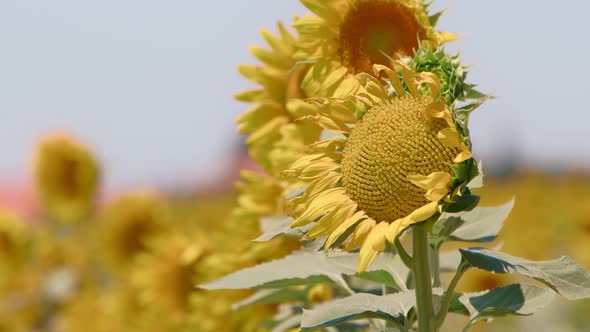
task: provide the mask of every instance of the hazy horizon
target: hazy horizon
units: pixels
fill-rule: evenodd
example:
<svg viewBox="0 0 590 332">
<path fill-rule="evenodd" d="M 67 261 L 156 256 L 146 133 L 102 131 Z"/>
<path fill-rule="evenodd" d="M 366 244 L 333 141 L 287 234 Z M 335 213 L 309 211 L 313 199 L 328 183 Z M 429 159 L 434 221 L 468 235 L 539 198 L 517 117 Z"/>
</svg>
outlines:
<svg viewBox="0 0 590 332">
<path fill-rule="evenodd" d="M 23 179 L 29 175 L 28 161 L 35 139 L 55 129 L 67 129 L 92 146 L 105 166 L 105 180 L 108 187 L 160 183 L 186 178 L 205 178 L 212 165 L 221 165 L 239 142 L 233 120 L 249 106 L 232 100 L 232 93 L 249 88 L 251 84 L 237 74 L 235 67 L 241 63 L 256 63 L 246 50 L 249 44 L 263 45 L 258 31 L 264 26 L 274 31 L 277 19 L 290 23 L 294 14 L 307 12 L 296 0 L 286 1 L 260 0 L 253 2 L 207 2 L 207 6 L 191 1 L 91 1 L 58 0 L 50 2 L 32 1 L 4 2 L 0 4 L 0 37 L 4 50 L 0 55 L 0 108 L 2 113 L 0 149 L 0 177 Z M 590 52 L 586 39 L 590 29 L 584 25 L 590 2 L 567 0 L 558 5 L 533 1 L 512 1 L 477 2 L 465 0 L 443 0 L 435 2 L 435 8 L 448 8 L 439 25 L 439 30 L 458 32 L 460 41 L 447 48 L 451 51 L 462 50 L 463 63 L 472 65 L 471 82 L 480 83 L 482 90 L 494 93 L 497 98 L 474 113 L 470 125 L 476 154 L 488 165 L 515 158 L 530 166 L 571 168 L 590 170 L 590 144 L 586 126 L 590 119 L 585 95 L 590 68 L 576 58 Z"/>
</svg>

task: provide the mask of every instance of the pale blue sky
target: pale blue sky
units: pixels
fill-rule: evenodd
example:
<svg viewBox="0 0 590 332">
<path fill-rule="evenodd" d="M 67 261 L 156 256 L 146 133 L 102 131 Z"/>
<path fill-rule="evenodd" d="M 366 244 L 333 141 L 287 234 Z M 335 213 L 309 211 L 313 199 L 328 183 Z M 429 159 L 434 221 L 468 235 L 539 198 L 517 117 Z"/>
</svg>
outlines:
<svg viewBox="0 0 590 332">
<path fill-rule="evenodd" d="M 106 181 L 109 186 L 157 183 L 185 177 L 196 178 L 213 164 L 224 161 L 236 141 L 233 119 L 247 107 L 230 99 L 234 92 L 251 86 L 235 72 L 236 64 L 255 61 L 247 54 L 247 45 L 260 44 L 259 27 L 273 27 L 278 18 L 289 22 L 294 14 L 306 12 L 295 0 L 207 1 L 102 0 L 98 1 L 58 0 L 47 1 L 5 0 L 0 3 L 0 149 L 0 173 L 22 178 L 26 176 L 30 151 L 36 136 L 54 129 L 67 128 L 93 145 L 106 167 Z M 435 8 L 448 8 L 438 27 L 459 33 L 461 40 L 452 49 L 462 49 L 464 63 L 473 63 L 471 81 L 482 83 L 482 90 L 495 92 L 497 99 L 473 114 L 471 127 L 477 153 L 488 165 L 504 157 L 506 148 L 530 165 L 572 165 L 590 170 L 588 80 L 590 76 L 587 16 L 590 9 L 590 1 L 566 0 L 558 2 L 525 0 L 509 1 L 440 0 Z"/>
</svg>

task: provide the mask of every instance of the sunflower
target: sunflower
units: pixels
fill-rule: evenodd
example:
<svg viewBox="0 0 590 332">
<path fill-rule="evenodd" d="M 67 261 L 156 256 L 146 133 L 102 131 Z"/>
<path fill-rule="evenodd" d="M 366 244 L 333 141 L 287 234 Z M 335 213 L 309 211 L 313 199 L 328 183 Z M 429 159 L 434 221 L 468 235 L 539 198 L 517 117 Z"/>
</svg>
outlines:
<svg viewBox="0 0 590 332">
<path fill-rule="evenodd" d="M 385 249 L 387 241 L 391 243 L 408 227 L 438 215 L 446 205 L 463 192 L 465 186 L 458 186 L 456 170 L 473 162 L 465 130 L 457 124 L 452 108 L 441 95 L 440 77 L 430 72 L 419 72 L 402 61 L 396 61 L 392 68 L 380 65 L 374 65 L 374 76 L 363 73 L 348 79 L 339 88 L 338 94 L 349 96 L 341 99 L 317 99 L 317 115 L 307 116 L 326 129 L 342 135 L 306 147 L 306 155 L 295 162 L 285 174 L 309 182 L 304 192 L 290 201 L 295 220 L 292 227 L 299 227 L 314 223 L 307 233 L 308 238 L 327 236 L 326 249 L 340 242 L 347 251 L 361 246 L 358 267 L 359 272 L 363 272 L 377 254 Z"/>
<path fill-rule="evenodd" d="M 60 331 L 66 332 L 83 331 L 95 332 L 118 331 L 130 331 L 129 326 L 125 326 L 121 318 L 121 314 L 115 312 L 107 306 L 110 304 L 106 301 L 111 295 L 109 292 L 93 290 L 89 290 L 79 294 L 56 315 L 55 320 Z"/>
<path fill-rule="evenodd" d="M 477 292 L 489 290 L 494 288 L 507 286 L 517 281 L 517 277 L 506 274 L 492 274 L 482 270 L 476 269 L 469 269 L 459 283 L 457 289 L 461 292 Z"/>
<path fill-rule="evenodd" d="M 25 260 L 8 273 L 3 273 L 0 277 L 0 292 L 5 300 L 0 308 L 0 321 L 11 323 L 14 331 L 24 331 L 29 330 L 34 326 L 41 330 L 47 328 L 53 322 L 49 319 L 65 305 L 70 302 L 77 292 L 86 287 L 89 275 L 87 251 L 76 238 L 59 238 L 45 227 L 34 231 L 29 236 Z"/>
<path fill-rule="evenodd" d="M 280 214 L 284 212 L 284 198 L 289 188 L 278 178 L 263 174 L 256 173 L 251 171 L 241 171 L 241 181 L 235 185 L 239 193 L 238 204 L 234 211 L 235 217 L 241 220 L 256 219 L 262 216 Z"/>
<path fill-rule="evenodd" d="M 331 95 L 338 84 L 347 74 L 367 73 L 373 74 L 373 64 L 390 65 L 391 61 L 388 55 L 395 54 L 410 56 L 420 47 L 435 48 L 445 42 L 455 40 L 455 35 L 436 31 L 434 27 L 441 13 L 429 16 L 427 4 L 419 0 L 300 0 L 305 6 L 318 16 L 307 15 L 296 20 L 293 26 L 301 36 L 297 46 L 296 58 L 301 61 L 314 63 L 304 79 L 303 87 L 314 95 Z"/>
<path fill-rule="evenodd" d="M 67 223 L 78 222 L 88 217 L 92 211 L 96 194 L 98 189 L 99 175 L 99 168 L 98 163 L 91 151 L 83 144 L 67 134 L 60 133 L 48 136 L 42 139 L 38 145 L 35 153 L 34 162 L 37 192 L 49 216 L 58 222 Z"/>
<path fill-rule="evenodd" d="M 160 234 L 165 230 L 165 226 L 169 219 L 169 213 L 168 206 L 157 193 L 149 191 L 142 191 L 127 194 L 106 206 L 99 219 L 101 230 L 101 246 L 106 250 L 107 257 L 114 267 L 124 268 L 130 264 L 140 252 L 147 250 L 146 240 Z"/>
<path fill-rule="evenodd" d="M 307 297 L 308 302 L 314 304 L 325 302 L 331 300 L 333 297 L 333 289 L 331 285 L 325 283 L 321 283 L 315 285 L 308 290 Z"/>
<path fill-rule="evenodd" d="M 278 26 L 279 34 L 275 35 L 266 30 L 262 30 L 262 35 L 270 47 L 269 51 L 258 47 L 251 47 L 250 51 L 257 59 L 261 61 L 263 65 L 240 65 L 237 70 L 246 78 L 258 84 L 260 88 L 235 94 L 237 100 L 255 104 L 252 108 L 237 118 L 238 132 L 249 135 L 246 141 L 251 157 L 270 174 L 278 174 L 297 158 L 296 150 L 319 139 L 320 128 L 309 120 L 294 121 L 305 113 L 308 105 L 302 100 L 307 97 L 307 93 L 299 87 L 309 67 L 305 65 L 298 65 L 293 56 L 297 39 L 280 22 Z"/>
<path fill-rule="evenodd" d="M 0 270 L 3 276 L 4 275 L 14 269 L 16 265 L 20 264 L 24 261 L 26 254 L 26 246 L 30 239 L 30 233 L 23 221 L 15 214 L 6 210 L 0 209 Z M 4 271 L 6 269 L 9 271 Z"/>
<path fill-rule="evenodd" d="M 144 307 L 159 312 L 167 312 L 173 322 L 183 324 L 188 316 L 190 309 L 190 297 L 197 291 L 195 287 L 197 274 L 197 267 L 201 260 L 209 254 L 209 246 L 205 238 L 197 236 L 189 236 L 186 232 L 153 238 L 148 242 L 149 250 L 139 255 L 132 272 L 132 282 L 140 293 L 139 298 Z"/>
</svg>

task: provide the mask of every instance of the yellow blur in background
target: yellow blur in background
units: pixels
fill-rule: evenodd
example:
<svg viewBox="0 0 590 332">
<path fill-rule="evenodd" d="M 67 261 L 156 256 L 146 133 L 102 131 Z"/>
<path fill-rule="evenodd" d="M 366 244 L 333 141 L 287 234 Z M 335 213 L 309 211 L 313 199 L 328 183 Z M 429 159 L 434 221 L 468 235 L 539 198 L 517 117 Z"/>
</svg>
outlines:
<svg viewBox="0 0 590 332">
<path fill-rule="evenodd" d="M 63 134 L 44 137 L 35 150 L 34 175 L 41 212 L 29 217 L 20 216 L 18 211 L 0 210 L 0 331 L 265 331 L 264 323 L 276 313 L 274 305 L 259 305 L 232 310 L 232 304 L 249 296 L 250 291 L 202 291 L 194 286 L 234 271 L 282 256 L 298 248 L 298 241 L 278 238 L 265 244 L 250 241 L 260 234 L 258 220 L 281 209 L 280 202 L 252 202 L 247 199 L 249 191 L 280 190 L 263 181 L 264 176 L 254 172 L 245 174 L 237 189 L 243 194 L 240 202 L 232 188 L 207 194 L 200 192 L 178 194 L 140 188 L 100 201 L 99 196 L 101 167 L 95 154 L 76 138 Z M 516 197 L 516 204 L 497 242 L 507 253 L 538 260 L 569 254 L 586 269 L 590 269 L 590 175 L 581 173 L 551 174 L 530 170 L 519 170 L 501 178 L 485 177 L 485 187 L 477 193 L 482 196 L 482 205 L 496 205 Z M 459 287 L 459 291 L 477 291 L 510 283 L 511 277 L 469 271 Z M 571 325 L 571 331 L 583 331 L 583 326 L 590 324 L 590 318 L 578 314 L 590 309 L 589 300 L 567 305 L 563 322 Z M 320 285 L 309 290 L 309 302 L 316 303 L 331 298 L 330 289 Z M 523 327 L 508 320 L 495 329 L 520 331 Z M 485 323 L 479 323 L 479 329 L 487 330 Z"/>
</svg>

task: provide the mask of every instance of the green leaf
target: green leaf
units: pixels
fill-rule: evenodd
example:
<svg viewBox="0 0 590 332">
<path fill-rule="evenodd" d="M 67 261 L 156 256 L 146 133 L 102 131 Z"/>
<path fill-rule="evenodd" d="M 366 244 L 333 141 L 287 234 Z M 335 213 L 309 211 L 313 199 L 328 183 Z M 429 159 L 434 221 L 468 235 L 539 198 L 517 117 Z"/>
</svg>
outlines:
<svg viewBox="0 0 590 332">
<path fill-rule="evenodd" d="M 374 271 L 366 272 L 359 276 L 362 280 L 370 281 L 394 288 L 398 290 L 402 288 L 395 280 L 390 274 L 382 270 L 377 270 L 379 271 Z M 406 286 L 402 284 L 403 288 Z"/>
<path fill-rule="evenodd" d="M 480 198 L 479 196 L 470 194 L 466 194 L 464 195 L 456 197 L 454 202 L 447 206 L 445 209 L 446 212 L 454 213 L 464 211 L 469 211 L 475 208 L 479 202 Z"/>
<path fill-rule="evenodd" d="M 258 291 L 252 295 L 241 301 L 233 304 L 232 308 L 235 310 L 246 306 L 258 304 L 267 304 L 292 303 L 294 302 L 303 303 L 307 302 L 307 296 L 308 288 L 301 289 L 289 288 L 284 288 L 282 289 L 266 289 Z"/>
<path fill-rule="evenodd" d="M 308 249 L 302 249 L 284 258 L 265 263 L 238 271 L 216 280 L 199 286 L 205 289 L 251 289 L 280 288 L 289 286 L 308 285 L 324 282 L 334 282 L 345 288 L 349 288 L 342 276 L 347 275 L 351 276 L 356 274 L 358 254 L 352 253 L 330 252 L 328 256 L 324 252 Z M 368 267 L 367 272 L 380 270 L 392 274 L 392 278 L 397 282 L 403 278 L 399 274 L 402 269 L 397 267 L 395 256 L 390 254 L 382 254 L 377 256 L 373 263 Z"/>
<path fill-rule="evenodd" d="M 410 271 L 403 262 L 399 256 L 387 253 L 385 253 L 377 256 L 366 272 L 358 276 L 359 278 L 384 284 L 387 286 L 403 291 L 407 291 L 406 281 L 410 273 Z"/>
<path fill-rule="evenodd" d="M 261 264 L 235 272 L 212 282 L 200 286 L 201 288 L 210 289 L 237 289 L 260 288 L 280 288 L 288 286 L 305 285 L 333 281 L 343 285 L 342 274 L 347 274 L 351 275 L 356 273 L 355 264 L 355 259 L 352 255 L 340 254 L 336 254 L 329 256 L 322 252 L 311 251 L 307 250 L 300 250 L 284 258 Z"/>
<path fill-rule="evenodd" d="M 483 187 L 484 184 L 483 163 L 482 161 L 479 161 L 477 165 L 478 173 L 477 171 L 478 174 L 473 177 L 469 182 L 467 185 L 470 189 L 474 189 Z"/>
<path fill-rule="evenodd" d="M 316 306 L 310 310 L 303 310 L 303 315 L 301 325 L 303 331 L 314 329 L 322 328 L 338 324 L 351 320 L 373 318 L 386 320 L 396 324 L 403 325 L 405 318 L 416 303 L 415 294 L 413 290 L 406 291 L 382 296 L 364 293 L 355 294 L 345 298 L 325 302 Z M 444 292 L 441 288 L 436 288 L 432 290 L 434 295 L 441 296 Z"/>
<path fill-rule="evenodd" d="M 302 313 L 300 308 L 290 305 L 284 304 L 278 306 L 277 312 L 268 323 L 266 328 L 271 330 L 271 332 L 282 332 L 299 326 L 301 321 Z"/>
<path fill-rule="evenodd" d="M 506 204 L 494 207 L 477 207 L 470 211 L 454 213 L 445 213 L 442 220 L 438 222 L 446 223 L 448 219 L 452 222 L 458 217 L 464 223 L 450 234 L 450 239 L 457 241 L 474 242 L 490 242 L 494 240 L 502 228 L 504 222 L 514 206 L 514 198 Z"/>
<path fill-rule="evenodd" d="M 489 97 L 489 95 L 481 92 L 475 89 L 476 85 L 472 84 L 465 84 L 465 93 L 461 100 L 478 99 Z"/>
<path fill-rule="evenodd" d="M 300 323 L 301 319 L 301 315 L 294 315 L 284 320 L 274 327 L 271 331 L 272 332 L 279 332 L 286 331 L 290 329 L 298 327 Z"/>
<path fill-rule="evenodd" d="M 284 215 L 279 215 L 261 219 L 260 226 L 263 233 L 257 238 L 253 241 L 260 242 L 268 241 L 276 237 L 281 235 L 285 235 L 295 237 L 302 237 L 309 228 L 308 226 L 292 229 L 291 225 L 294 219 L 288 216 Z"/>
<path fill-rule="evenodd" d="M 440 11 L 430 16 L 429 17 L 430 24 L 433 26 L 436 26 L 437 23 L 440 18 L 444 12 L 445 11 Z"/>
<path fill-rule="evenodd" d="M 460 249 L 461 255 L 471 266 L 494 273 L 517 273 L 537 280 L 545 284 L 569 300 L 575 300 L 585 298 L 590 298 L 590 272 L 585 270 L 577 264 L 569 257 L 565 256 L 559 259 L 547 261 L 532 261 L 512 256 L 507 254 L 484 248 L 471 248 L 469 249 Z"/>
<path fill-rule="evenodd" d="M 461 118 L 467 118 L 471 112 L 472 112 L 479 107 L 489 100 L 495 98 L 492 96 L 486 95 L 486 96 L 478 99 L 474 99 L 474 101 L 465 105 L 462 106 L 454 110 L 455 114 L 456 114 Z"/>
<path fill-rule="evenodd" d="M 387 320 L 399 324 L 403 324 L 404 318 L 412 307 L 415 305 L 415 296 L 413 291 L 409 291 L 381 296 L 363 293 L 357 294 L 341 299 L 334 300 L 322 303 L 310 310 L 304 310 L 301 325 L 304 330 L 323 328 L 341 323 L 350 320 L 356 319 L 375 318 Z"/>
<path fill-rule="evenodd" d="M 478 320 L 511 315 L 523 316 L 532 315 L 535 311 L 544 307 L 551 303 L 555 297 L 555 293 L 549 289 L 528 284 L 523 283 L 521 284 L 514 284 L 485 291 L 476 293 L 466 293 L 460 296 L 459 300 L 469 312 L 470 316 L 469 326 Z"/>
<path fill-rule="evenodd" d="M 463 296 L 463 293 L 456 292 L 451 296 L 451 300 L 448 311 L 457 314 L 465 315 L 469 316 L 470 314 L 468 310 L 465 306 L 460 300 L 461 296 Z"/>
<path fill-rule="evenodd" d="M 433 230 L 432 231 L 434 236 L 444 239 L 448 238 L 448 237 L 465 223 L 465 220 L 457 216 L 451 216 L 439 219 L 433 226 Z"/>
</svg>

